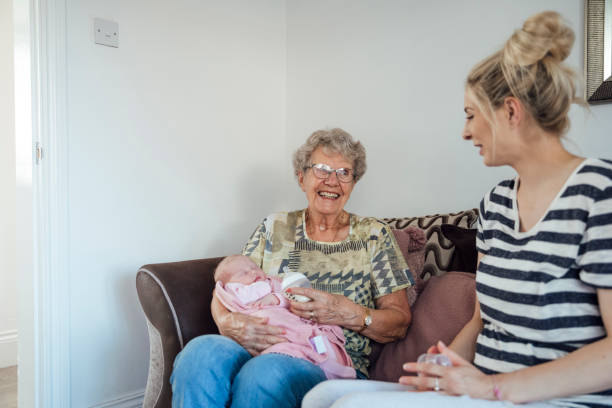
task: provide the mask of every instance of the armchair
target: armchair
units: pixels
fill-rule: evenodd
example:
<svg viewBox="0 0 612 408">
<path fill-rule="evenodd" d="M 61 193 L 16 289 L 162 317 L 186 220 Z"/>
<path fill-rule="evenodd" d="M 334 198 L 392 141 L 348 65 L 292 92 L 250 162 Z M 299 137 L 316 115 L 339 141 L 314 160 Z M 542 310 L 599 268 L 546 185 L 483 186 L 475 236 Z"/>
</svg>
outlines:
<svg viewBox="0 0 612 408">
<path fill-rule="evenodd" d="M 171 406 L 171 389 L 169 381 L 175 357 L 191 339 L 200 335 L 219 333 L 210 313 L 210 306 L 214 285 L 213 272 L 223 257 L 213 258 L 178 262 L 143 265 L 137 273 L 136 284 L 138 296 L 147 321 L 150 346 L 150 363 L 143 407 L 153 407 L 158 408 Z"/>
</svg>

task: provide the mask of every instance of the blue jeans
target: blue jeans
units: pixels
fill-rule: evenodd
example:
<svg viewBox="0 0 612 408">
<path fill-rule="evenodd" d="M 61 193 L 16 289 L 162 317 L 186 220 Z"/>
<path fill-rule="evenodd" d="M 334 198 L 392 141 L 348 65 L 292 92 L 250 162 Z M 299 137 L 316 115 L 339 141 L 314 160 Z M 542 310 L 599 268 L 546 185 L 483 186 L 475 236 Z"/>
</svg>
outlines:
<svg viewBox="0 0 612 408">
<path fill-rule="evenodd" d="M 317 384 L 326 379 L 323 370 L 308 361 L 281 354 L 268 354 L 252 357 L 244 348 L 234 341 L 226 337 L 218 335 L 205 335 L 192 339 L 175 359 L 173 372 L 170 379 L 173 393 L 172 400 L 172 408 L 221 407 L 299 407 L 305 394 Z"/>
</svg>

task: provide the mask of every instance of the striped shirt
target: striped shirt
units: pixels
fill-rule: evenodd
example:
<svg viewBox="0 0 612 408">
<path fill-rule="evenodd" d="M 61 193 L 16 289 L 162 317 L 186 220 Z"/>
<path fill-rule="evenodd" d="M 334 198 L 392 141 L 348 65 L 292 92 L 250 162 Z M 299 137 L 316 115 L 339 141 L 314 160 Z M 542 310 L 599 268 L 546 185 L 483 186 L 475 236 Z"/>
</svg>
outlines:
<svg viewBox="0 0 612 408">
<path fill-rule="evenodd" d="M 516 197 L 519 178 L 502 181 L 481 200 L 477 239 L 477 250 L 484 255 L 477 270 L 476 287 L 484 327 L 478 337 L 474 364 L 485 373 L 508 372 L 556 359 L 606 336 L 596 293 L 597 288 L 612 288 L 612 161 L 586 158 L 573 172 L 539 221 L 528 231 L 520 232 Z M 612 407 L 612 389 L 601 392 L 558 399 L 549 402 L 562 406 Z"/>
</svg>

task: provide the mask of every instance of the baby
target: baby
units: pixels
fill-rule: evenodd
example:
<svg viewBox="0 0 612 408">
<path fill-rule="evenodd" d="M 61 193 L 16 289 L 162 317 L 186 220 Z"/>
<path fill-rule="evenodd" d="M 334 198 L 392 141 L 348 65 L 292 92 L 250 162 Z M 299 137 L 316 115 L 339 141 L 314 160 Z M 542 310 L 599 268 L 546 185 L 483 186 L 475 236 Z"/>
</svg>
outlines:
<svg viewBox="0 0 612 408">
<path fill-rule="evenodd" d="M 337 378 L 355 378 L 356 374 L 351 361 L 344 347 L 345 339 L 341 328 L 337 326 L 319 324 L 299 317 L 289 311 L 289 302 L 283 293 L 282 278 L 268 276 L 248 257 L 241 255 L 233 255 L 225 258 L 215 270 L 215 296 L 230 311 L 239 312 L 258 317 L 268 317 L 268 324 L 285 328 L 287 341 L 269 347 L 262 353 L 279 353 L 305 359 L 319 366 L 325 373 L 328 379 Z"/>
</svg>

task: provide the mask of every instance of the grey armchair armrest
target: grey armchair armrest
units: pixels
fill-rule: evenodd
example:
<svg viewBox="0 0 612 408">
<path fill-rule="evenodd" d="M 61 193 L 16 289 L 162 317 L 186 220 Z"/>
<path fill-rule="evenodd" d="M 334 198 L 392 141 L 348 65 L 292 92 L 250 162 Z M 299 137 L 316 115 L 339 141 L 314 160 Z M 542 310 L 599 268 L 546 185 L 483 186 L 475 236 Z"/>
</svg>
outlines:
<svg viewBox="0 0 612 408">
<path fill-rule="evenodd" d="M 172 393 L 169 381 L 175 357 L 192 338 L 205 334 L 219 333 L 209 310 L 214 286 L 213 272 L 223 257 L 178 262 L 144 265 L 138 271 L 136 281 L 138 297 L 147 320 L 150 345 L 150 360 L 148 377 L 143 406 L 145 408 L 170 408 Z"/>
</svg>

